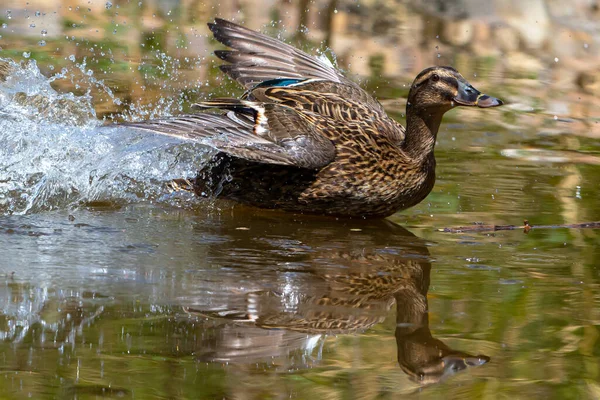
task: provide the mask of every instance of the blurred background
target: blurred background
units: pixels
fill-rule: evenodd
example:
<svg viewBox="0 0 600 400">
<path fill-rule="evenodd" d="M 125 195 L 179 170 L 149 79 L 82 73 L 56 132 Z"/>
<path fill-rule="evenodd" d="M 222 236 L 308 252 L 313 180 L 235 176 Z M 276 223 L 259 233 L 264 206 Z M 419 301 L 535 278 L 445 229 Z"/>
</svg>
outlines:
<svg viewBox="0 0 600 400">
<path fill-rule="evenodd" d="M 122 112 L 132 103 L 143 104 L 152 103 L 165 96 L 196 97 L 207 90 L 200 88 L 220 82 L 222 78 L 211 66 L 216 62 L 210 54 L 215 45 L 205 24 L 216 17 L 226 18 L 279 37 L 314 53 L 334 54 L 339 67 L 363 81 L 384 100 L 404 96 L 413 77 L 422 69 L 431 65 L 453 65 L 468 79 L 499 90 L 519 110 L 542 108 L 557 116 L 586 117 L 596 108 L 595 97 L 600 91 L 600 9 L 596 0 L 575 0 L 567 2 L 555 0 L 492 0 L 483 2 L 475 0 L 367 0 L 363 1 L 319 0 L 246 1 L 242 0 L 201 1 L 197 0 L 167 1 L 71 1 L 67 0 L 29 1 L 5 0 L 0 8 L 0 44 L 2 56 L 18 60 L 34 59 L 46 75 L 84 63 L 84 71 L 102 80 L 121 101 L 107 101 L 105 94 L 95 94 L 94 104 L 100 116 Z M 81 94 L 90 88 L 71 77 L 54 81 L 52 87 Z"/>
</svg>

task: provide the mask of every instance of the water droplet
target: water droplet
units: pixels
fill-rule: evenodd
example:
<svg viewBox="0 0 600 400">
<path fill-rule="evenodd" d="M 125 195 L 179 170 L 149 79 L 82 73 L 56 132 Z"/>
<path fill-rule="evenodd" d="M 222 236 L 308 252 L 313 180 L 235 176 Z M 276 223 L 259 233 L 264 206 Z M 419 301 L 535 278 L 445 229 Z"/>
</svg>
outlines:
<svg viewBox="0 0 600 400">
<path fill-rule="evenodd" d="M 30 28 L 35 28 L 36 26 L 36 25 L 32 23 L 32 24 L 29 25 Z"/>
<path fill-rule="evenodd" d="M 41 30 L 41 35 L 45 37 L 47 34 L 48 33 L 46 29 L 42 29 L 44 30 Z"/>
<path fill-rule="evenodd" d="M 46 45 L 46 41 L 44 40 L 40 40 L 38 43 L 39 46 L 44 46 Z"/>
<path fill-rule="evenodd" d="M 588 43 L 584 43 L 583 46 L 586 50 L 589 46 Z"/>
<path fill-rule="evenodd" d="M 439 39 L 439 35 L 436 35 L 436 39 Z"/>
<path fill-rule="evenodd" d="M 29 52 L 23 52 L 22 55 L 24 58 L 29 58 L 31 55 L 31 53 Z"/>
<path fill-rule="evenodd" d="M 553 118 L 555 119 L 553 120 L 555 120 L 559 119 L 558 118 L 555 114 Z"/>
<path fill-rule="evenodd" d="M 334 9 L 334 13 L 337 14 L 338 12 L 338 10 L 336 9 Z"/>
<path fill-rule="evenodd" d="M 437 58 L 441 58 L 441 54 L 439 53 L 437 53 Z"/>
<path fill-rule="evenodd" d="M 5 23 L 3 23 L 2 26 L 3 29 L 7 28 L 9 26 Z"/>
<path fill-rule="evenodd" d="M 12 19 L 12 12 L 11 10 L 7 10 L 6 13 L 7 19 Z"/>
<path fill-rule="evenodd" d="M 76 58 L 75 55 L 71 54 L 73 55 L 71 55 L 68 57 L 70 61 L 75 62 Z"/>
<path fill-rule="evenodd" d="M 108 1 L 105 4 L 105 8 L 108 9 L 112 8 L 113 5 L 112 2 Z"/>
<path fill-rule="evenodd" d="M 39 11 L 35 11 L 35 16 L 37 17 L 41 16 L 41 12 Z"/>
<path fill-rule="evenodd" d="M 556 56 L 554 59 L 555 62 L 558 62 L 559 60 L 558 56 L 557 58 Z"/>
</svg>

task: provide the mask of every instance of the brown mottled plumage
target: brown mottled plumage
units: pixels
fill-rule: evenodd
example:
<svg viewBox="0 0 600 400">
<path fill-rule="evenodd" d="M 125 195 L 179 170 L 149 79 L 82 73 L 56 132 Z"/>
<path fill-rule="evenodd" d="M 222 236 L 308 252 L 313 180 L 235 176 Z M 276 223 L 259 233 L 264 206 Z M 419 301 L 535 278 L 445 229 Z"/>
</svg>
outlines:
<svg viewBox="0 0 600 400">
<path fill-rule="evenodd" d="M 248 90 L 241 99 L 217 99 L 198 104 L 198 108 L 214 108 L 224 110 L 221 114 L 201 113 L 173 118 L 128 124 L 135 127 L 207 144 L 220 151 L 191 183 L 197 194 L 224 198 L 259 207 L 283 209 L 287 211 L 357 217 L 384 217 L 417 204 L 429 194 L 435 182 L 435 162 L 433 150 L 442 115 L 456 105 L 491 107 L 501 105 L 501 101 L 478 92 L 452 67 L 430 67 L 421 72 L 414 81 L 409 94 L 407 109 L 407 130 L 388 117 L 380 103 L 326 62 L 308 55 L 277 40 L 224 20 L 218 19 L 209 26 L 216 39 L 235 50 L 214 52 L 217 56 L 230 63 L 220 68 Z"/>
</svg>

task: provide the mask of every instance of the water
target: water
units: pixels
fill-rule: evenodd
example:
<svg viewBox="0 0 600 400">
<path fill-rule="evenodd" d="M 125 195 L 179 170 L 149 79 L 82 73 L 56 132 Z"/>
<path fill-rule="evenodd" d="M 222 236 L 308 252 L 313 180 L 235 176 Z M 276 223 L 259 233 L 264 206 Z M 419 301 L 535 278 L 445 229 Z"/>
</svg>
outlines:
<svg viewBox="0 0 600 400">
<path fill-rule="evenodd" d="M 102 127 L 102 121 L 97 120 L 89 96 L 76 97 L 71 93 L 59 94 L 49 85 L 56 77 L 48 79 L 41 75 L 35 61 L 24 67 L 9 60 L 5 60 L 15 72 L 9 76 L 7 81 L 0 89 L 0 97 L 3 101 L 0 110 L 5 117 L 0 121 L 0 140 L 5 144 L 0 151 L 0 157 L 3 161 L 2 176 L 0 184 L 0 211 L 6 214 L 23 214 L 96 202 L 115 204 L 134 201 L 139 199 L 168 201 L 164 184 L 172 179 L 184 176 L 193 176 L 205 154 L 210 154 L 210 150 L 167 140 L 161 137 L 144 135 L 117 127 Z"/>
<path fill-rule="evenodd" d="M 36 20 L 36 36 L 13 57 L 2 56 L 11 70 L 0 84 L 0 360 L 0 393 L 2 398 L 373 398 L 406 396 L 428 398 L 498 397 L 597 398 L 600 394 L 598 231 L 589 229 L 554 229 L 445 233 L 438 229 L 472 224 L 521 225 L 525 218 L 533 225 L 565 224 L 600 220 L 598 181 L 597 109 L 595 97 L 570 87 L 563 95 L 550 96 L 559 83 L 540 85 L 529 77 L 518 78 L 490 72 L 487 64 L 462 65 L 462 72 L 472 67 L 477 87 L 509 101 L 510 105 L 494 110 L 454 110 L 446 116 L 437 141 L 437 184 L 428 198 L 418 206 L 382 221 L 348 221 L 271 212 L 169 192 L 168 180 L 193 175 L 212 154 L 208 148 L 110 125 L 113 119 L 141 119 L 187 111 L 190 102 L 212 94 L 240 93 L 214 75 L 200 45 L 188 51 L 201 54 L 194 60 L 182 46 L 126 60 L 112 43 L 95 46 L 76 38 L 93 56 L 84 57 L 53 37 L 51 20 Z M 365 83 L 400 121 L 405 81 L 372 77 Z M 46 29 L 44 49 L 65 46 L 63 53 L 49 60 L 38 53 L 39 29 Z M 101 12 L 128 14 L 138 6 L 100 3 Z M 12 6 L 2 40 L 23 12 Z M 392 67 L 375 56 L 370 68 L 383 74 Z M 161 45 L 163 39 L 146 37 L 143 48 Z M 140 8 L 147 19 L 167 11 Z M 24 51 L 31 51 L 26 64 L 15 62 Z M 350 68 L 361 68 L 359 59 L 352 59 Z M 349 13 L 338 4 L 335 15 Z M 18 32 L 9 44 L 26 37 Z M 94 66 L 109 58 L 111 66 Z M 344 68 L 348 57 L 337 57 Z M 569 58 L 560 53 L 560 65 Z"/>
</svg>

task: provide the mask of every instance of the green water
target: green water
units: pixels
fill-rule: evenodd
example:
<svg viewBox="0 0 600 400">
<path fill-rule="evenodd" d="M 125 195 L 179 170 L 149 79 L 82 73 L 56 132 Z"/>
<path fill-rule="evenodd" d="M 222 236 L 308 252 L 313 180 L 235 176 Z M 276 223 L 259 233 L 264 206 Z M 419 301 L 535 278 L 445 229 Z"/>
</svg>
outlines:
<svg viewBox="0 0 600 400">
<path fill-rule="evenodd" d="M 439 144 L 439 179 L 434 193 L 420 206 L 382 222 L 340 221 L 252 210 L 223 203 L 199 204 L 193 209 L 138 203 L 118 209 L 80 209 L 1 218 L 2 330 L 0 387 L 5 398 L 41 397 L 214 398 L 329 397 L 378 398 L 413 392 L 423 396 L 525 396 L 563 398 L 595 397 L 598 379 L 598 231 L 569 229 L 450 234 L 437 232 L 438 227 L 467 225 L 475 221 L 519 224 L 524 216 L 534 223 L 561 223 L 569 220 L 560 213 L 574 202 L 580 215 L 598 219 L 598 202 L 583 188 L 579 198 L 560 186 L 569 167 L 516 162 L 489 154 L 469 154 L 454 148 L 450 139 Z M 475 365 L 489 356 L 489 363 L 464 369 L 466 360 Z M 593 168 L 581 168 L 581 174 L 594 174 Z M 471 134 L 480 141 L 483 131 Z M 479 173 L 470 172 L 476 163 Z"/>
<path fill-rule="evenodd" d="M 600 394 L 599 232 L 592 229 L 535 229 L 536 225 L 558 225 L 600 220 L 598 144 L 589 127 L 597 123 L 597 114 L 556 120 L 540 90 L 489 72 L 489 65 L 476 61 L 477 87 L 510 102 L 531 104 L 535 109 L 458 110 L 447 113 L 436 146 L 437 178 L 433 192 L 420 205 L 381 221 L 350 221 L 280 213 L 168 194 L 163 180 L 192 172 L 206 157 L 203 149 L 138 134 L 100 128 L 86 113 L 94 108 L 98 116 L 130 114 L 145 119 L 144 106 L 173 112 L 216 90 L 222 94 L 232 90 L 232 84 L 221 84 L 207 60 L 189 66 L 182 55 L 174 75 L 149 53 L 127 54 L 127 44 L 107 40 L 104 45 L 115 49 L 112 57 L 87 58 L 88 66 L 106 87 L 82 78 L 68 55 L 88 51 L 91 40 L 78 46 L 57 37 L 39 53 L 31 55 L 47 76 L 65 65 L 73 78 L 51 83 L 59 93 L 84 92 L 83 83 L 93 89 L 88 100 L 76 100 L 67 106 L 81 113 L 84 124 L 63 119 L 55 102 L 45 121 L 38 120 L 39 109 L 15 100 L 15 91 L 42 93 L 55 101 L 63 96 L 44 88 L 48 81 L 30 71 L 0 85 L 0 136 L 6 147 L 0 152 L 0 374 L 0 398 L 209 398 L 380 399 L 408 397 L 429 398 L 598 398 Z M 374 76 L 366 83 L 401 122 L 401 105 L 389 99 L 406 94 L 405 80 Z M 439 229 L 474 224 L 521 225 L 526 218 L 535 227 L 527 235 L 523 230 L 444 233 Z M 3 32 L 3 57 L 19 58 L 22 49 L 36 49 L 26 34 Z M 177 14 L 160 35 L 143 35 L 134 40 L 176 54 L 167 33 L 186 15 Z M 577 95 L 560 98 L 574 110 L 590 99 Z M 89 24 L 103 26 L 110 38 L 113 25 L 101 25 L 101 16 L 114 16 L 116 5 Z M 196 87 L 198 77 L 191 72 L 204 73 L 208 86 Z M 120 13 L 133 18 L 145 13 L 128 15 L 134 5 L 123 4 Z M 134 92 L 141 85 L 147 85 L 147 92 Z M 381 70 L 373 57 L 372 71 Z M 131 40 L 118 30 L 116 38 Z M 148 63 L 137 73 L 140 59 Z"/>
</svg>

